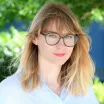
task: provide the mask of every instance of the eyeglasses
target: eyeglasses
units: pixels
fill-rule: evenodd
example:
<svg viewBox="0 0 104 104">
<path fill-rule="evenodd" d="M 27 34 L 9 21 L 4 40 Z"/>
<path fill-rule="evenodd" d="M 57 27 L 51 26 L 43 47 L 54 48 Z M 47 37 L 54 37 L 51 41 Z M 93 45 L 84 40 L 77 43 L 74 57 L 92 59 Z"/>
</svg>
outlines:
<svg viewBox="0 0 104 104">
<path fill-rule="evenodd" d="M 66 35 L 62 37 L 57 33 L 55 32 L 50 32 L 44 33 L 40 32 L 40 34 L 42 34 L 45 38 L 47 44 L 52 46 L 58 44 L 61 38 L 63 39 L 64 45 L 68 47 L 72 47 L 76 44 L 78 40 L 78 36 L 76 35 L 72 35 L 68 34 L 70 35 Z"/>
</svg>

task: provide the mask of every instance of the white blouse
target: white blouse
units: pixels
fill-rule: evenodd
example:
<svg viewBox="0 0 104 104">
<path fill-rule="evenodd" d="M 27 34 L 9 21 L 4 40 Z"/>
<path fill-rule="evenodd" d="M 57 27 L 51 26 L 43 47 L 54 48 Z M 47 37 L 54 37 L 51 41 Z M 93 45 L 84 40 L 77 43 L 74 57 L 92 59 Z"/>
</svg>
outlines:
<svg viewBox="0 0 104 104">
<path fill-rule="evenodd" d="M 42 87 L 39 87 L 34 90 L 31 92 L 25 92 L 22 88 L 19 78 L 20 78 L 20 73 L 16 74 L 15 74 L 11 76 L 10 76 L 4 80 L 0 83 L 0 104 L 99 104 L 99 103 L 94 93 L 92 86 L 89 87 L 89 90 L 87 95 L 85 96 L 74 96 L 67 94 L 69 95 L 66 95 L 65 90 L 65 88 L 62 89 L 60 96 L 59 96 L 52 91 L 43 80 L 42 83 Z"/>
</svg>

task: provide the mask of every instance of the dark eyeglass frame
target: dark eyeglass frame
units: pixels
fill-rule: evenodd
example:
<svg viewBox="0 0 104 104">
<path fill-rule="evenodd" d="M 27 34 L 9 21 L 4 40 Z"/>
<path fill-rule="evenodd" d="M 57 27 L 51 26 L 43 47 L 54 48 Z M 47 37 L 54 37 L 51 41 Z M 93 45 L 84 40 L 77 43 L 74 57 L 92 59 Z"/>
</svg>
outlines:
<svg viewBox="0 0 104 104">
<path fill-rule="evenodd" d="M 77 39 L 74 45 L 72 46 L 67 46 L 64 41 L 64 37 L 68 36 L 68 35 L 62 36 L 61 37 L 58 33 L 54 32 L 49 32 L 45 33 L 41 32 L 39 33 L 42 34 L 45 38 L 46 43 L 51 46 L 53 46 L 59 43 L 59 42 L 62 37 L 64 45 L 68 47 L 72 47 L 75 46 L 75 45 L 77 42 L 79 38 L 77 34 L 73 35 L 70 35 L 71 36 L 75 36 L 73 37 Z M 48 43 L 46 38 L 48 34 L 49 35 L 50 34 L 48 33 L 54 33 L 58 35 L 59 35 L 60 38 L 59 38 L 58 42 L 54 44 L 50 44 Z"/>
</svg>

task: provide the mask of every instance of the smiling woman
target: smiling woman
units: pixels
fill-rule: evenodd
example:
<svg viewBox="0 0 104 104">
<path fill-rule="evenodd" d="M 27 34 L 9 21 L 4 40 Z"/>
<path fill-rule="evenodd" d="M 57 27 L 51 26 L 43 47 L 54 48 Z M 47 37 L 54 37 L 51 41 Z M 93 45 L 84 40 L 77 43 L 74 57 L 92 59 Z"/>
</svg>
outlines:
<svg viewBox="0 0 104 104">
<path fill-rule="evenodd" d="M 72 12 L 68 7 L 61 3 L 46 3 L 35 16 L 31 25 L 27 36 L 24 44 L 24 48 L 21 55 L 20 62 L 20 72 L 13 75 L 9 77 L 0 83 L 0 104 L 35 104 L 33 103 L 40 104 L 70 104 L 68 103 L 77 104 L 99 104 L 93 91 L 91 83 L 94 76 L 94 70 L 95 70 L 93 62 L 89 54 L 90 46 L 89 39 L 91 38 L 85 34 L 79 24 L 77 20 Z"/>
</svg>

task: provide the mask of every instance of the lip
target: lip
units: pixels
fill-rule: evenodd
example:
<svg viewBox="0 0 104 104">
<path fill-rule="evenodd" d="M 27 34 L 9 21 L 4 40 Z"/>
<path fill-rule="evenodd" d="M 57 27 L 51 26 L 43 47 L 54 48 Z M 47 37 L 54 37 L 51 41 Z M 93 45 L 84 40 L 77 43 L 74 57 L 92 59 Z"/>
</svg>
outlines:
<svg viewBox="0 0 104 104">
<path fill-rule="evenodd" d="M 65 53 L 55 53 L 53 54 L 59 57 L 61 57 L 65 55 Z"/>
</svg>

